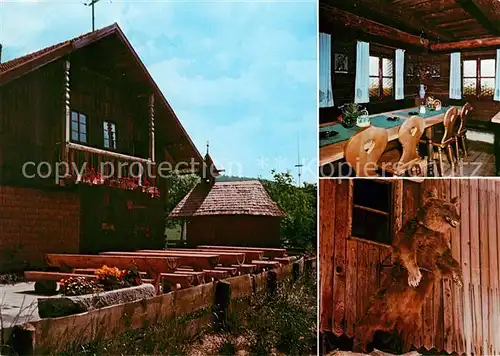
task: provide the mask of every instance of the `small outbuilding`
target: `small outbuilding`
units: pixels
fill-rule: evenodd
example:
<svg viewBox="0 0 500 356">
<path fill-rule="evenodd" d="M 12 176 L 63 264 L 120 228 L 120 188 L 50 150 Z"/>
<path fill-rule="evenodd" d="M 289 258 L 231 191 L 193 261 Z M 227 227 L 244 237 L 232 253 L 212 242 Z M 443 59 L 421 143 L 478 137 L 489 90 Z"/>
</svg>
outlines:
<svg viewBox="0 0 500 356">
<path fill-rule="evenodd" d="M 284 212 L 271 198 L 259 180 L 250 181 L 210 182 L 202 182 L 192 189 L 172 211 L 168 217 L 185 219 L 186 225 L 186 236 L 187 244 L 191 246 L 203 244 L 251 246 L 260 247 L 280 247 L 280 226 L 281 218 L 285 216 Z"/>
</svg>

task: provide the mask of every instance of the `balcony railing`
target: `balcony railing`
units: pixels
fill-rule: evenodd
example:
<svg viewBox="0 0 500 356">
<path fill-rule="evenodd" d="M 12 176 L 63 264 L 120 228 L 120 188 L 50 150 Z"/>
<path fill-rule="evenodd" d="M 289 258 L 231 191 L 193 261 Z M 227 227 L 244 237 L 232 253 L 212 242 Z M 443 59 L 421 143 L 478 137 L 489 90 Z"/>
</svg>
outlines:
<svg viewBox="0 0 500 356">
<path fill-rule="evenodd" d="M 64 185 L 68 184 L 81 183 L 91 185 L 101 185 L 131 190 L 142 191 L 152 196 L 158 196 L 159 192 L 157 188 L 156 167 L 155 163 L 151 160 L 104 150 L 70 142 L 66 144 L 66 161 L 68 165 L 68 173 L 62 183 Z"/>
</svg>

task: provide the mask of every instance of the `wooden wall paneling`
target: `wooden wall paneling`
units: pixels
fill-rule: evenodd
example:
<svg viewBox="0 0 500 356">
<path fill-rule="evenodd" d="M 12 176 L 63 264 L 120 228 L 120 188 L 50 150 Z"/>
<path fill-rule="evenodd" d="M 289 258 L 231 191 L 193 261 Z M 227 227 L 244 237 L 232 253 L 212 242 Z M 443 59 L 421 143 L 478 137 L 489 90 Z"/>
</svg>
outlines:
<svg viewBox="0 0 500 356">
<path fill-rule="evenodd" d="M 463 335 L 464 333 L 464 329 L 463 325 L 464 321 L 463 288 L 457 287 L 456 283 L 451 283 L 452 288 L 453 306 L 452 304 L 453 312 L 453 323 L 454 327 L 453 331 L 455 336 L 454 345 L 454 349 L 458 354 L 462 354 L 465 352 Z M 461 262 L 462 246 L 461 236 L 462 238 L 461 230 L 462 226 L 460 224 L 457 229 L 454 229 L 451 236 L 452 252 L 453 257 Z M 460 181 L 456 179 L 450 179 L 450 186 L 451 198 L 460 197 Z M 459 215 L 461 213 L 461 204 L 458 208 Z"/>
<path fill-rule="evenodd" d="M 345 298 L 347 302 L 345 308 L 346 334 L 349 338 L 354 336 L 354 327 L 357 322 L 357 311 L 356 307 L 357 303 L 358 295 L 359 278 L 361 277 L 358 273 L 358 262 L 359 262 L 357 250 L 358 246 L 358 242 L 354 240 L 347 240 L 347 255 L 346 278 L 346 293 Z M 361 288 L 359 291 L 360 296 L 363 291 Z"/>
<path fill-rule="evenodd" d="M 333 282 L 333 334 L 340 335 L 344 332 L 345 326 L 345 307 L 346 269 L 346 254 L 347 238 L 349 237 L 351 229 L 352 201 L 352 192 L 353 180 L 343 180 L 341 184 L 336 188 L 336 198 L 335 202 L 336 206 L 335 221 L 335 246 L 334 259 Z"/>
<path fill-rule="evenodd" d="M 453 301 L 451 281 L 450 279 L 443 279 L 441 283 L 442 311 L 439 316 L 442 320 L 441 327 L 437 332 L 436 338 L 442 337 L 442 348 L 451 354 L 455 349 L 454 345 L 455 337 L 455 332 L 453 316 Z M 450 178 L 445 180 L 440 180 L 441 186 L 441 198 L 447 200 L 451 200 L 451 182 Z M 454 232 L 452 228 L 448 233 L 447 237 L 451 243 L 453 243 L 452 238 Z"/>
<path fill-rule="evenodd" d="M 495 319 L 493 324 L 494 330 L 500 330 L 500 265 L 500 219 L 496 218 L 496 232 L 497 254 L 497 264 L 495 270 L 495 281 L 496 285 L 495 296 L 495 301 L 494 305 L 496 309 L 495 315 Z M 500 212 L 500 180 L 496 180 L 494 184 L 495 186 L 495 206 L 498 215 Z M 500 332 L 495 332 L 495 352 L 496 354 L 500 353 Z"/>
<path fill-rule="evenodd" d="M 483 354 L 482 341 L 483 337 L 482 328 L 481 284 L 480 248 L 479 233 L 479 188 L 477 179 L 471 179 L 469 208 L 470 218 L 470 228 L 471 244 L 470 248 L 471 256 L 471 276 L 472 298 L 473 326 L 473 353 L 478 355 Z"/>
<path fill-rule="evenodd" d="M 322 331 L 328 331 L 332 330 L 333 301 L 333 260 L 335 245 L 335 207 L 336 189 L 339 185 L 335 180 L 320 180 L 319 186 L 320 192 L 320 249 L 320 297 L 321 301 L 320 306 L 320 325 Z"/>
<path fill-rule="evenodd" d="M 460 206 L 461 220 L 460 232 L 461 244 L 461 253 L 460 258 L 462 270 L 463 284 L 462 292 L 463 294 L 463 306 L 462 310 L 464 319 L 463 324 L 464 332 L 463 332 L 465 352 L 468 356 L 472 354 L 473 333 L 472 305 L 471 294 L 472 287 L 471 280 L 471 254 L 470 215 L 469 207 L 470 197 L 471 181 L 467 179 L 459 181 L 461 202 Z"/>
<path fill-rule="evenodd" d="M 440 313 L 439 309 L 434 310 L 434 304 L 436 289 L 440 291 L 441 287 L 440 284 L 435 284 L 433 288 L 433 293 L 426 297 L 423 308 L 423 336 L 422 343 L 424 347 L 428 350 L 432 349 L 435 345 L 435 341 L 436 331 L 434 327 L 434 315 Z M 439 184 L 442 180 L 425 180 L 423 185 L 422 196 L 422 205 L 424 202 L 426 197 L 433 187 L 436 187 L 438 190 L 438 194 L 440 194 L 440 188 Z"/>
<path fill-rule="evenodd" d="M 489 343 L 489 330 L 488 332 L 489 324 L 488 304 L 489 274 L 489 253 L 488 224 L 488 204 L 487 206 L 488 199 L 487 180 L 479 179 L 479 235 L 480 257 L 480 266 L 481 300 L 482 322 L 482 342 L 483 352 L 490 354 L 488 345 Z"/>
<path fill-rule="evenodd" d="M 368 306 L 369 296 L 367 296 L 368 280 L 367 276 L 368 276 L 369 261 L 368 252 L 368 247 L 366 243 L 357 242 L 358 247 L 357 251 L 358 255 L 358 300 L 356 301 L 357 307 L 357 315 L 358 319 L 357 322 L 359 322 L 366 312 Z"/>
<path fill-rule="evenodd" d="M 494 348 L 496 334 L 498 334 L 500 330 L 493 328 L 495 321 L 495 292 L 498 288 L 498 249 L 496 237 L 496 222 L 498 214 L 496 207 L 496 197 L 495 182 L 492 180 L 486 180 L 488 213 L 487 218 L 488 240 L 489 281 L 488 282 L 488 313 L 489 317 L 488 330 L 488 354 L 496 354 Z"/>
</svg>

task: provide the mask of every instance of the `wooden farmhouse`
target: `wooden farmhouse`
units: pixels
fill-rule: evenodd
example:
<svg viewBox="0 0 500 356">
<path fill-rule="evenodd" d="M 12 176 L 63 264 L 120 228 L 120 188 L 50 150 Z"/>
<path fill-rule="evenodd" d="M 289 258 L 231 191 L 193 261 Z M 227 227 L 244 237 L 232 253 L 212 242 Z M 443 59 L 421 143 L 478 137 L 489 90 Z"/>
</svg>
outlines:
<svg viewBox="0 0 500 356">
<path fill-rule="evenodd" d="M 0 269 L 15 269 L 43 264 L 44 253 L 90 253 L 106 250 L 135 250 L 143 248 L 164 248 L 165 201 L 167 197 L 168 181 L 158 175 L 159 162 L 164 162 L 174 167 L 181 162 L 194 162 L 201 167 L 203 159 L 181 124 L 175 113 L 118 25 L 113 25 L 0 64 Z M 79 177 L 74 171 L 64 172 L 62 167 L 56 167 L 57 162 L 80 167 L 86 162 L 85 169 Z M 202 170 L 185 165 L 182 172 L 198 173 Z"/>
<path fill-rule="evenodd" d="M 187 244 L 191 246 L 204 245 L 230 245 L 264 247 L 281 247 L 280 226 L 281 218 L 285 215 L 281 208 L 273 201 L 261 183 L 256 181 L 232 181 L 224 182 L 204 181 L 191 190 L 169 215 L 170 218 L 177 218 L 186 220 L 186 236 Z"/>
<path fill-rule="evenodd" d="M 500 211 L 500 180 L 470 179 L 427 179 L 422 183 L 406 180 L 320 180 L 320 329 L 323 334 L 353 339 L 357 324 L 364 314 L 374 293 L 389 282 L 392 264 L 390 245 L 403 224 L 414 217 L 427 193 L 436 187 L 440 198 L 459 197 L 461 224 L 449 233 L 453 257 L 462 265 L 464 286 L 460 288 L 448 279 L 444 279 L 433 287 L 433 293 L 426 299 L 422 313 L 422 327 L 410 338 L 414 348 L 442 354 L 446 353 L 474 355 L 495 355 L 500 353 L 500 297 L 499 286 L 500 226 L 497 221 Z"/>
<path fill-rule="evenodd" d="M 321 174 L 325 176 L 345 176 L 346 172 L 337 166 L 345 161 L 354 168 L 356 163 L 376 166 L 379 175 L 382 171 L 388 176 L 416 175 L 425 176 L 498 176 L 500 164 L 498 127 L 500 122 L 500 9 L 498 1 L 478 0 L 320 0 L 319 5 L 320 131 L 320 158 Z M 362 154 L 358 147 L 373 139 L 375 148 L 370 155 Z M 373 175 L 358 169 L 353 175 Z M 346 104 L 360 105 L 356 111 Z M 410 131 L 414 140 L 409 139 L 405 131 Z M 403 125 L 414 116 L 414 122 Z"/>
</svg>

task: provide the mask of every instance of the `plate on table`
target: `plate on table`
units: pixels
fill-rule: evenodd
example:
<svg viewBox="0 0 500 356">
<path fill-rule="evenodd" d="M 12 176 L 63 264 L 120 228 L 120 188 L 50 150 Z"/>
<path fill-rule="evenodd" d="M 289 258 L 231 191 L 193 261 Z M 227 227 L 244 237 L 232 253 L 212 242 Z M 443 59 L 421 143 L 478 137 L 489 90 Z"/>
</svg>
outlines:
<svg viewBox="0 0 500 356">
<path fill-rule="evenodd" d="M 407 114 L 411 115 L 418 115 L 421 113 L 414 111 L 412 111 Z"/>
<path fill-rule="evenodd" d="M 320 139 L 327 139 L 335 136 L 338 135 L 338 132 L 333 130 L 327 130 L 325 131 L 320 131 L 319 134 Z"/>
</svg>

